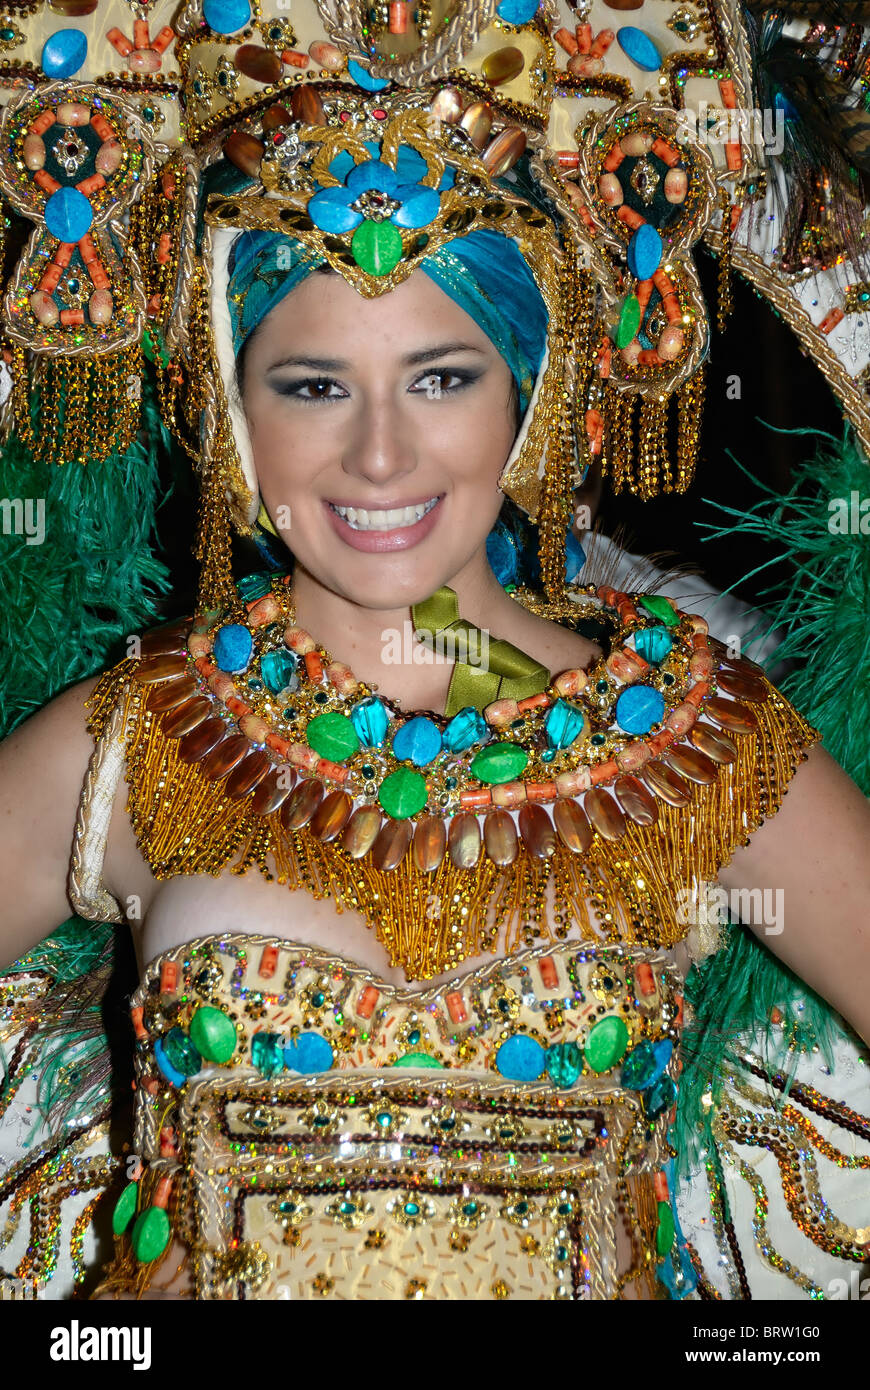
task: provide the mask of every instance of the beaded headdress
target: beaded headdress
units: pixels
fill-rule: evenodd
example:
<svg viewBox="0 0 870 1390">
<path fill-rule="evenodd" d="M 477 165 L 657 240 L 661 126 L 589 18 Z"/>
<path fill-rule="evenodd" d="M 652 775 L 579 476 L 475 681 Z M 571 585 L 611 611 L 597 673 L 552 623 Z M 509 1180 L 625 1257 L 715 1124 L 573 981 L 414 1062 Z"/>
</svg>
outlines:
<svg viewBox="0 0 870 1390">
<path fill-rule="evenodd" d="M 722 256 L 721 315 L 727 311 L 727 269 L 732 258 L 790 322 L 820 362 L 865 441 L 870 433 L 862 385 L 870 344 L 839 332 L 849 307 L 836 304 L 851 269 L 830 228 L 796 247 L 770 244 L 778 214 L 764 173 L 778 153 L 754 113 L 745 21 L 735 0 L 652 7 L 641 0 L 375 0 L 192 0 L 179 11 L 160 0 L 57 0 L 37 16 L 23 0 L 3 33 L 1 191 L 5 206 L 3 360 L 13 381 L 3 403 L 2 429 L 15 428 L 37 457 L 58 463 L 103 458 L 128 446 L 137 434 L 142 352 L 154 360 L 164 422 L 194 459 L 201 475 L 203 598 L 226 598 L 229 519 L 245 531 L 256 512 L 256 484 L 241 404 L 233 398 L 232 330 L 225 298 L 230 247 L 242 228 L 284 232 L 328 261 L 362 296 L 385 293 L 431 255 L 477 228 L 514 240 L 534 273 L 550 316 L 547 351 L 501 487 L 540 524 L 541 580 L 552 596 L 562 585 L 565 526 L 574 489 L 594 454 L 616 487 L 647 497 L 688 487 L 695 464 L 709 324 L 692 253 L 701 237 Z M 677 399 L 677 428 L 669 428 L 668 401 Z M 399 168 L 400 157 L 417 161 L 411 179 Z M 810 300 L 804 269 L 815 271 Z"/>
</svg>

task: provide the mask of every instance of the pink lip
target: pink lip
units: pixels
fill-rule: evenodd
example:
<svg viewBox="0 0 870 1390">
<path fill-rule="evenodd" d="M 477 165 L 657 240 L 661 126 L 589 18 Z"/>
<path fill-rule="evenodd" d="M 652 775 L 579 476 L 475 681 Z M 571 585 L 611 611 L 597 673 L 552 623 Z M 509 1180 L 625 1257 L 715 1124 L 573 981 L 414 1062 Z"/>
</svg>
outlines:
<svg viewBox="0 0 870 1390">
<path fill-rule="evenodd" d="M 324 501 L 324 506 L 330 521 L 341 540 L 356 550 L 371 553 L 386 553 L 412 548 L 426 538 L 436 524 L 440 511 L 443 495 L 431 510 L 412 526 L 390 531 L 356 531 L 333 509 L 329 502 Z M 383 502 L 377 510 L 395 509 Z M 418 505 L 414 503 L 396 503 L 395 507 L 410 505 Z M 335 503 L 341 506 L 352 506 L 354 503 Z M 430 500 L 426 497 L 420 503 Z"/>
</svg>

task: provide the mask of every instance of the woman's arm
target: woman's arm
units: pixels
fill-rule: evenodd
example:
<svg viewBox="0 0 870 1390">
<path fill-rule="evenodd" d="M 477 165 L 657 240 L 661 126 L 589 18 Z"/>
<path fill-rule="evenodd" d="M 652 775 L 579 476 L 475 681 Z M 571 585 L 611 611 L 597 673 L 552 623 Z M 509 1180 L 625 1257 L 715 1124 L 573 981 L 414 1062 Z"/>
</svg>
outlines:
<svg viewBox="0 0 870 1390">
<path fill-rule="evenodd" d="M 0 970 L 16 960 L 72 914 L 67 885 L 77 808 L 94 742 L 86 729 L 84 702 L 97 683 L 94 678 L 72 687 L 14 731 L 0 746 Z"/>
<path fill-rule="evenodd" d="M 717 880 L 730 894 L 741 891 L 749 910 L 740 913 L 742 921 L 783 961 L 842 1014 L 866 1042 L 870 1043 L 870 802 L 822 746 L 815 745 L 792 779 L 779 811 L 756 831 L 748 844 L 735 850 L 731 862 L 722 868 Z"/>
</svg>

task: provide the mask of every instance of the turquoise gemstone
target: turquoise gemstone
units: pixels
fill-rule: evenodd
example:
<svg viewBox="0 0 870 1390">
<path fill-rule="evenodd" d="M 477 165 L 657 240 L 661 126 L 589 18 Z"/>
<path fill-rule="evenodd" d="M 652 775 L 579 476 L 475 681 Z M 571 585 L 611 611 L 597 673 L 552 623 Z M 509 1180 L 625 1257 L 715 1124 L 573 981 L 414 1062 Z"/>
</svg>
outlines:
<svg viewBox="0 0 870 1390">
<path fill-rule="evenodd" d="M 253 638 L 249 629 L 239 624 L 228 624 L 219 629 L 215 636 L 213 646 L 213 657 L 218 667 L 224 672 L 237 673 L 244 671 L 249 664 L 253 651 Z"/>
<path fill-rule="evenodd" d="M 202 1059 L 198 1051 L 182 1028 L 176 1026 L 171 1029 L 162 1041 L 165 1056 L 173 1067 L 179 1071 L 185 1078 L 193 1075 L 202 1069 Z"/>
<path fill-rule="evenodd" d="M 436 190 L 422 185 L 399 186 L 396 190 L 395 198 L 402 198 L 402 206 L 392 215 L 392 220 L 397 226 L 413 230 L 429 225 L 438 215 L 440 208 L 440 196 Z"/>
<path fill-rule="evenodd" d="M 261 674 L 268 689 L 275 694 L 287 689 L 294 691 L 300 686 L 297 672 L 298 662 L 296 655 L 285 649 L 279 649 L 263 655 L 260 665 Z"/>
<path fill-rule="evenodd" d="M 665 706 L 664 696 L 661 692 L 649 686 L 637 685 L 626 688 L 619 697 L 616 704 L 616 722 L 623 731 L 630 734 L 641 735 L 648 733 L 652 727 L 663 718 Z"/>
<path fill-rule="evenodd" d="M 253 1035 L 251 1043 L 251 1053 L 253 1064 L 262 1075 L 269 1078 L 281 1072 L 284 1067 L 283 1037 L 279 1034 L 259 1032 Z"/>
<path fill-rule="evenodd" d="M 388 81 L 374 78 L 369 71 L 355 60 L 348 60 L 347 70 L 349 75 L 358 86 L 368 91 L 381 91 L 389 85 Z"/>
<path fill-rule="evenodd" d="M 665 627 L 657 625 L 652 627 L 637 630 L 635 634 L 635 646 L 638 653 L 644 660 L 651 664 L 658 664 L 667 657 L 673 646 L 673 641 Z"/>
<path fill-rule="evenodd" d="M 546 1058 L 546 1067 L 548 1074 L 555 1085 L 562 1088 L 572 1087 L 582 1073 L 582 1054 L 577 1044 L 570 1043 L 556 1044 L 547 1049 Z"/>
<path fill-rule="evenodd" d="M 564 749 L 571 745 L 583 730 L 586 724 L 585 716 L 581 710 L 564 699 L 558 699 L 548 714 L 545 724 L 547 737 L 552 747 L 558 749 Z"/>
<path fill-rule="evenodd" d="M 207 24 L 213 31 L 223 34 L 232 34 L 245 27 L 250 22 L 252 11 L 248 0 L 204 0 L 202 13 Z"/>
<path fill-rule="evenodd" d="M 671 1108 L 676 1100 L 676 1087 L 670 1076 L 664 1075 L 644 1094 L 644 1107 L 649 1118 L 654 1119 Z"/>
<path fill-rule="evenodd" d="M 420 715 L 413 718 L 397 730 L 392 741 L 392 746 L 395 757 L 401 761 L 409 761 L 419 767 L 425 766 L 432 762 L 442 749 L 441 733 L 432 720 L 425 716 Z"/>
<path fill-rule="evenodd" d="M 93 214 L 90 202 L 86 196 L 74 188 L 62 187 L 51 194 L 46 203 L 44 212 L 45 224 L 49 232 L 60 240 L 74 243 L 87 234 L 92 224 Z"/>
<path fill-rule="evenodd" d="M 357 703 L 350 711 L 350 718 L 362 746 L 367 747 L 378 747 L 383 744 L 389 725 L 389 717 L 382 701 L 376 697 L 366 697 Z"/>
<path fill-rule="evenodd" d="M 408 1201 L 404 1206 L 403 1209 L 406 1215 L 411 1216 L 415 1216 L 419 1214 L 420 1208 L 417 1203 Z"/>
<path fill-rule="evenodd" d="M 662 258 L 663 246 L 661 237 L 654 227 L 645 222 L 634 232 L 627 249 L 627 260 L 630 271 L 639 281 L 650 279 L 658 268 Z"/>
<path fill-rule="evenodd" d="M 504 22 L 516 25 L 520 25 L 531 21 L 537 12 L 539 0 L 501 0 L 497 7 L 497 14 Z"/>
<path fill-rule="evenodd" d="M 350 207 L 349 191 L 343 186 L 318 191 L 309 201 L 307 211 L 315 225 L 325 232 L 332 235 L 340 235 L 356 229 L 362 221 L 361 214 Z"/>
<path fill-rule="evenodd" d="M 163 1039 L 157 1039 L 154 1045 L 154 1057 L 156 1065 L 164 1077 L 172 1086 L 179 1088 L 183 1086 L 187 1079 L 183 1073 L 173 1066 L 166 1054 Z"/>
<path fill-rule="evenodd" d="M 623 26 L 617 32 L 617 42 L 632 62 L 644 71 L 651 72 L 659 70 L 662 60 L 659 50 L 655 44 L 644 31 L 632 26 Z"/>
<path fill-rule="evenodd" d="M 238 580 L 236 585 L 237 591 L 242 599 L 246 602 L 251 602 L 264 596 L 271 591 L 271 580 L 269 574 L 255 573 Z"/>
<path fill-rule="evenodd" d="M 304 1074 L 310 1074 L 330 1070 L 334 1060 L 334 1053 L 331 1045 L 321 1034 L 312 1031 L 299 1034 L 297 1038 L 284 1049 L 284 1060 L 289 1070 Z"/>
<path fill-rule="evenodd" d="M 509 1080 L 522 1082 L 536 1080 L 544 1070 L 547 1062 L 547 1054 L 544 1048 L 535 1040 L 524 1035 L 515 1035 L 504 1042 L 498 1049 L 495 1055 L 496 1066 L 501 1075 Z"/>
<path fill-rule="evenodd" d="M 443 739 L 445 747 L 455 754 L 461 752 L 487 737 L 488 727 L 486 721 L 480 711 L 473 706 L 469 706 L 460 710 L 450 721 L 445 729 Z"/>
<path fill-rule="evenodd" d="M 43 70 L 48 78 L 66 78 L 78 72 L 86 61 L 88 43 L 86 35 L 79 29 L 65 28 L 54 31 L 43 45 L 40 61 Z M 64 240 L 76 240 L 65 236 Z M 85 202 L 84 195 L 79 195 Z M 59 234 L 52 231 L 53 236 Z"/>
</svg>

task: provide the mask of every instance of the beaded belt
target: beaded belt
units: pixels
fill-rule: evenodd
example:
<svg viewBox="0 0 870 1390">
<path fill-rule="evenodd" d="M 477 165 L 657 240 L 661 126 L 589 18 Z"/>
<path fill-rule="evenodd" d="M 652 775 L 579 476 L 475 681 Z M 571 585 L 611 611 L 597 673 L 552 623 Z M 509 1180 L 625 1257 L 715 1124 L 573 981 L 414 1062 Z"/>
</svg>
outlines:
<svg viewBox="0 0 870 1390">
<path fill-rule="evenodd" d="M 628 1278 L 654 1267 L 656 1242 L 662 1254 L 662 1213 L 653 1200 L 653 1172 L 661 1160 L 665 1126 L 675 1098 L 673 1051 L 680 1019 L 679 981 L 662 952 L 568 941 L 494 962 L 441 989 L 401 990 L 334 956 L 274 938 L 235 936 L 204 938 L 166 953 L 148 967 L 131 1009 L 139 1041 L 136 1146 L 143 1170 L 123 1193 L 114 1218 L 120 1253 L 141 1288 L 169 1239 L 171 1221 L 192 1250 L 199 1298 L 611 1298 Z M 617 1206 L 625 1213 L 632 1268 L 619 1270 L 616 1255 Z"/>
</svg>

